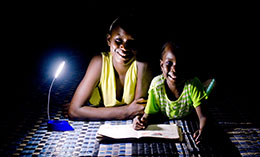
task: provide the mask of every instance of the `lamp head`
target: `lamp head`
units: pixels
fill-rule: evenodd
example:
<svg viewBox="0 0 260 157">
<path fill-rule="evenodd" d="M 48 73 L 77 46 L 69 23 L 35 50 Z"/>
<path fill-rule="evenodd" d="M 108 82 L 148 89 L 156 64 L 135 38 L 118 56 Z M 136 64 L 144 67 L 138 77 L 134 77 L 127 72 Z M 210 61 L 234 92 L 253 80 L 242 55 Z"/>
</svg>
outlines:
<svg viewBox="0 0 260 157">
<path fill-rule="evenodd" d="M 63 61 L 59 66 L 55 74 L 55 79 L 58 77 L 63 68 L 65 64 L 65 61 Z"/>
</svg>

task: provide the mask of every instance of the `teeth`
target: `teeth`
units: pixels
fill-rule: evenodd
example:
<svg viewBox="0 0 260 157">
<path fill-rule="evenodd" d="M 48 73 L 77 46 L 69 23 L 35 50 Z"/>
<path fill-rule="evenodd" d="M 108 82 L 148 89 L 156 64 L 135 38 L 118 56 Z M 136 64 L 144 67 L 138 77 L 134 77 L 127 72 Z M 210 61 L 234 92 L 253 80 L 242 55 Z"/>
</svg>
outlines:
<svg viewBox="0 0 260 157">
<path fill-rule="evenodd" d="M 126 56 L 126 54 L 120 52 L 116 52 L 122 57 L 125 58 Z"/>
<path fill-rule="evenodd" d="M 173 79 L 177 78 L 175 77 L 177 76 L 173 76 L 168 74 L 169 77 Z"/>
<path fill-rule="evenodd" d="M 126 56 L 127 55 L 121 52 L 118 53 L 122 56 Z"/>
<path fill-rule="evenodd" d="M 131 55 L 130 53 L 125 53 L 121 51 L 117 51 L 117 52 L 120 56 L 124 58 L 128 58 L 132 56 Z"/>
</svg>

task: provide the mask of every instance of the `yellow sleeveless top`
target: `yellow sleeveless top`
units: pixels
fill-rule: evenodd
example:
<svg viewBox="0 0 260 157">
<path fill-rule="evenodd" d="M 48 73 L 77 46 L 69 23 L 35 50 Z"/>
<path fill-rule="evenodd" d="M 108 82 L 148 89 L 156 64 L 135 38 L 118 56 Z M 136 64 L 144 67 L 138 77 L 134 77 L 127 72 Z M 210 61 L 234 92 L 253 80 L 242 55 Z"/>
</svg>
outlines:
<svg viewBox="0 0 260 157">
<path fill-rule="evenodd" d="M 135 90 L 137 78 L 137 68 L 136 61 L 133 61 L 133 62 L 130 66 L 126 74 L 125 79 L 123 93 L 122 100 L 120 101 L 119 102 L 116 98 L 116 82 L 114 69 L 112 61 L 112 56 L 110 52 L 103 52 L 102 55 L 102 69 L 101 74 L 100 81 L 97 86 L 94 90 L 91 97 L 89 101 L 91 105 L 97 105 L 104 104 L 105 107 L 111 107 L 125 104 L 129 104 L 134 100 L 135 94 Z"/>
</svg>

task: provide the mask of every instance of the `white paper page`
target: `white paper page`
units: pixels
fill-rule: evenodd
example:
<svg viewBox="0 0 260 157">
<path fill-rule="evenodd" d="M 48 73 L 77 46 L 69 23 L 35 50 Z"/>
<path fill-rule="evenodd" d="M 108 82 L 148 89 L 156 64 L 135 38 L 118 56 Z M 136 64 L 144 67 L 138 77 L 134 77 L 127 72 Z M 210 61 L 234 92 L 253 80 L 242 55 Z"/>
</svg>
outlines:
<svg viewBox="0 0 260 157">
<path fill-rule="evenodd" d="M 143 137 L 151 137 L 164 138 L 173 139 L 177 139 L 179 138 L 179 134 L 177 125 L 173 124 L 157 124 L 155 125 L 150 125 L 144 130 L 142 130 L 138 131 L 138 138 Z"/>
<path fill-rule="evenodd" d="M 118 139 L 127 138 L 131 138 L 150 137 L 163 138 L 174 139 L 178 139 L 179 137 L 178 127 L 174 124 L 158 124 L 150 125 L 144 130 L 138 130 L 138 131 L 133 129 L 133 125 L 132 124 L 126 125 L 110 125 L 104 124 L 106 125 L 101 125 L 98 131 L 98 134 L 112 138 Z"/>
<path fill-rule="evenodd" d="M 104 124 L 106 125 L 101 125 L 97 133 L 101 135 L 117 139 L 126 138 L 136 138 L 138 137 L 137 133 L 138 132 L 134 130 L 131 124 L 129 125 L 114 125 Z"/>
</svg>

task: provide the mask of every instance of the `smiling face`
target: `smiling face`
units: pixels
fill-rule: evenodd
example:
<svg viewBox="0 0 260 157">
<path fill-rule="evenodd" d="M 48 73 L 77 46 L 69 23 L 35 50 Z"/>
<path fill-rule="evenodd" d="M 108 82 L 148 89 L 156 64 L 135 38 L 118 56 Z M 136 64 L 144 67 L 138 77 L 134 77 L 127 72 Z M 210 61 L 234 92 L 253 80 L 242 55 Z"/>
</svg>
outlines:
<svg viewBox="0 0 260 157">
<path fill-rule="evenodd" d="M 172 85 L 176 84 L 177 79 L 176 66 L 176 57 L 174 53 L 174 48 L 171 44 L 167 44 L 164 49 L 162 58 L 160 62 L 161 69 L 163 73 L 164 77 L 165 77 L 168 84 L 172 84 Z"/>
<path fill-rule="evenodd" d="M 110 51 L 113 57 L 113 60 L 117 63 L 125 65 L 127 65 L 131 64 L 133 60 L 135 60 L 137 52 L 136 47 L 136 42 L 134 37 L 129 34 L 123 29 L 119 26 L 118 26 L 110 33 L 112 34 L 108 34 L 107 38 L 108 44 L 110 47 Z"/>
</svg>

